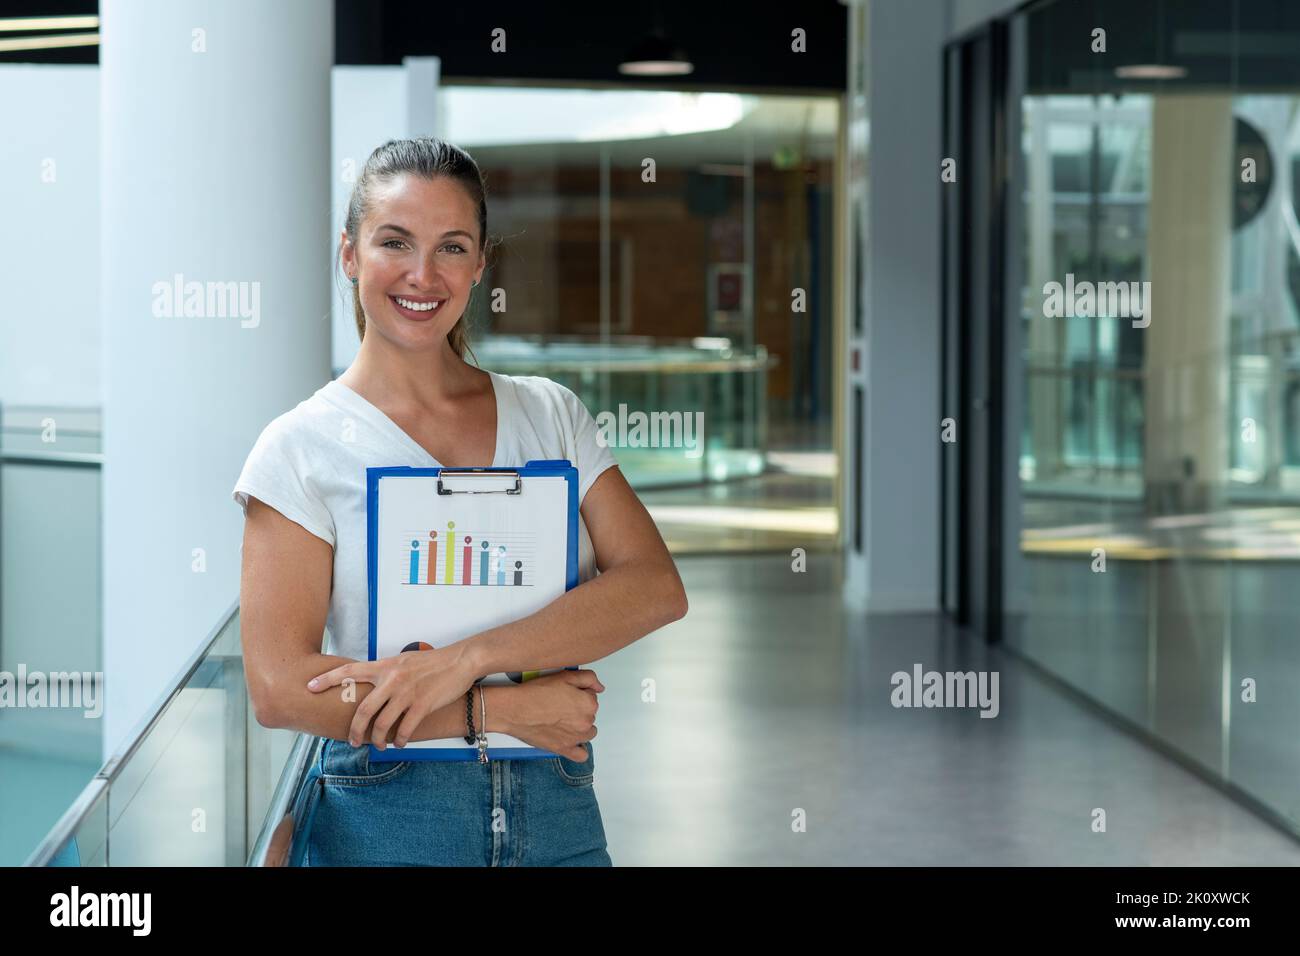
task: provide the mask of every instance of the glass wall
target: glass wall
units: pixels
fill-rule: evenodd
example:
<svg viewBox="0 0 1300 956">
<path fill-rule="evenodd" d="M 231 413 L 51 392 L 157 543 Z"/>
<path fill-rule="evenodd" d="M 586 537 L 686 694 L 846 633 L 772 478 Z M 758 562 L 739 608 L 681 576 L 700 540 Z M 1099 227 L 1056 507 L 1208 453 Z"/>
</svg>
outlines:
<svg viewBox="0 0 1300 956">
<path fill-rule="evenodd" d="M 482 296 L 473 301 L 474 352 L 483 366 L 503 373 L 546 375 L 570 387 L 618 432 L 614 453 L 674 552 L 835 547 L 838 523 L 834 498 L 832 209 L 839 106 L 834 97 L 620 90 L 491 88 L 452 85 L 440 92 L 449 138 L 471 150 L 489 182 L 489 231 L 501 241 L 485 275 Z M 638 415 L 648 426 L 640 437 L 633 431 Z"/>
<path fill-rule="evenodd" d="M 1272 0 L 1130 4 L 1058 0 L 1029 8 L 1010 23 L 1012 153 L 1008 369 L 1020 378 L 1019 466 L 1007 499 L 1019 525 L 1019 548 L 1008 548 L 1006 637 L 1014 647 L 1205 770 L 1256 798 L 1293 826 L 1300 827 L 1300 694 L 1294 593 L 1300 586 L 1300 232 L 1296 194 L 1300 164 L 1300 7 Z"/>
<path fill-rule="evenodd" d="M 495 244 L 483 279 L 468 304 L 473 354 L 481 366 L 506 374 L 548 376 L 573 389 L 609 430 L 615 456 L 675 553 L 745 550 L 835 549 L 839 530 L 834 418 L 835 263 L 833 218 L 840 103 L 834 96 L 446 83 L 437 90 L 434 126 L 441 137 L 469 149 L 487 178 L 488 231 Z M 407 69 L 335 67 L 333 74 L 333 208 L 338 231 L 356 170 L 376 144 L 406 129 Z M 358 344 L 346 283 L 340 280 L 333 325 L 334 374 L 350 365 Z"/>
</svg>

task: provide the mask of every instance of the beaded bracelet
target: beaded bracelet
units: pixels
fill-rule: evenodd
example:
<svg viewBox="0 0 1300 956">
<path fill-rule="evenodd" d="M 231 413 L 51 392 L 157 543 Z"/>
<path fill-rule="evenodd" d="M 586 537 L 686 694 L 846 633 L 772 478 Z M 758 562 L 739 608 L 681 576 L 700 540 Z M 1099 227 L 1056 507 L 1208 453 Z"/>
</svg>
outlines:
<svg viewBox="0 0 1300 956">
<path fill-rule="evenodd" d="M 483 688 L 479 686 L 480 699 L 482 711 L 481 727 L 476 734 L 474 725 L 472 704 L 473 700 L 473 686 L 468 690 L 466 696 L 467 718 L 467 729 L 469 733 L 464 736 L 466 743 L 472 746 L 478 744 L 478 761 L 485 764 L 489 762 L 489 758 L 487 754 L 486 717 L 486 703 Z"/>
<path fill-rule="evenodd" d="M 467 744 L 473 746 L 476 742 L 476 737 L 473 718 L 473 686 L 466 693 L 466 704 L 467 726 L 468 733 L 463 737 Z"/>
</svg>

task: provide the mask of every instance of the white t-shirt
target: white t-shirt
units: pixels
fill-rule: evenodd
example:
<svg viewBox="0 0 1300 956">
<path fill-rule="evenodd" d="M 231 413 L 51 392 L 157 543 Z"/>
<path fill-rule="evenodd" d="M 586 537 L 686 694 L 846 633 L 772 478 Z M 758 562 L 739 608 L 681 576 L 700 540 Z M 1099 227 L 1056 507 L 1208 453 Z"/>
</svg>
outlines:
<svg viewBox="0 0 1300 956">
<path fill-rule="evenodd" d="M 324 652 L 361 660 L 368 657 L 368 626 L 366 468 L 390 466 L 441 467 L 440 463 L 377 407 L 335 379 L 268 424 L 255 443 L 232 492 L 246 514 L 248 496 L 254 496 L 334 547 L 333 587 L 326 624 L 330 639 Z M 579 506 L 598 475 L 617 462 L 609 448 L 597 441 L 598 428 L 591 414 L 572 390 L 545 377 L 501 375 L 490 371 L 497 407 L 497 438 L 492 467 L 520 466 L 532 459 L 568 459 L 577 469 Z M 584 522 L 579 514 L 579 581 L 587 581 L 596 574 L 594 550 Z"/>
</svg>

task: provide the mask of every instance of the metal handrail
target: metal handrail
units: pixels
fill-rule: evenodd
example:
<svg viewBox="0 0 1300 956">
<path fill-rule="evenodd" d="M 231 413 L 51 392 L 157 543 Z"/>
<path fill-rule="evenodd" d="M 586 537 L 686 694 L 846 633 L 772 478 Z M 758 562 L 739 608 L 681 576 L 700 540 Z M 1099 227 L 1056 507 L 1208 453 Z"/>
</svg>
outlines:
<svg viewBox="0 0 1300 956">
<path fill-rule="evenodd" d="M 300 732 L 296 736 L 288 758 L 279 779 L 258 835 L 249 854 L 247 867 L 262 867 L 267 865 L 267 858 L 272 845 L 286 820 L 291 814 L 303 780 L 317 756 L 322 738 Z"/>
<path fill-rule="evenodd" d="M 83 791 L 28 858 L 26 866 L 47 866 L 81 825 L 100 794 L 105 788 L 109 788 L 125 766 L 209 656 L 215 643 L 220 639 L 239 609 L 239 603 L 236 599 L 192 655 L 170 687 L 164 691 L 137 724 L 123 745 L 108 759 Z"/>
<path fill-rule="evenodd" d="M 32 852 L 23 865 L 27 867 L 39 867 L 48 866 L 81 824 L 108 788 L 108 781 L 96 775 L 81 792 L 52 828 Z"/>
<path fill-rule="evenodd" d="M 1142 369 L 1098 366 L 1084 366 L 1036 364 L 1023 366 L 1026 374 L 1065 377 L 1079 377 L 1124 380 L 1145 380 L 1148 374 Z"/>
<path fill-rule="evenodd" d="M 239 602 L 236 598 L 179 673 L 178 679 L 159 696 L 151 710 L 140 720 L 126 742 L 105 764 L 100 774 L 110 781 L 116 779 L 122 766 L 138 751 L 144 740 L 161 719 L 172 703 L 189 684 L 190 680 L 209 656 L 214 645 L 239 610 Z"/>
<path fill-rule="evenodd" d="M 635 359 L 537 359 L 519 360 L 518 365 L 546 371 L 583 371 L 620 373 L 703 374 L 707 373 L 734 374 L 765 370 L 776 367 L 779 363 L 778 356 L 770 355 L 763 358 L 743 358 L 728 360 L 703 360 L 687 362 L 669 362 Z M 513 363 L 511 359 L 503 359 L 493 362 L 494 369 L 510 367 Z"/>
<path fill-rule="evenodd" d="M 0 449 L 0 464 L 14 464 L 101 468 L 104 461 L 104 454 L 93 452 L 53 452 L 43 453 L 21 452 L 6 452 Z"/>
<path fill-rule="evenodd" d="M 177 678 L 139 722 L 127 740 L 96 774 L 25 861 L 24 866 L 48 866 L 62 852 L 106 794 L 111 794 L 113 784 L 179 695 L 212 658 L 214 648 L 239 611 L 237 599 L 179 672 Z M 291 849 L 294 804 L 304 778 L 317 757 L 323 739 L 306 733 L 298 733 L 279 777 L 265 816 L 246 861 L 247 866 L 264 866 L 279 837 L 283 840 L 286 851 Z M 105 827 L 111 831 L 110 818 Z"/>
</svg>

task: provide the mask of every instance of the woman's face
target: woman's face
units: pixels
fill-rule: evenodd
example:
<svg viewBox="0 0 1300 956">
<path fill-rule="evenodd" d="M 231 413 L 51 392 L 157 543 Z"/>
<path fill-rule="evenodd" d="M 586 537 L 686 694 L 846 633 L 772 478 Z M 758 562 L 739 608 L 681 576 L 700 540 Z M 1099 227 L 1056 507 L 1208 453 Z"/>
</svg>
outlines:
<svg viewBox="0 0 1300 956">
<path fill-rule="evenodd" d="M 461 184 L 443 176 L 430 180 L 406 174 L 373 184 L 367 214 L 359 227 L 355 246 L 343 235 L 342 261 L 347 274 L 358 278 L 362 306 L 367 319 L 366 338 L 374 331 L 405 348 L 440 347 L 464 312 L 473 283 L 480 277 L 486 263 L 480 252 L 477 207 Z"/>
</svg>

